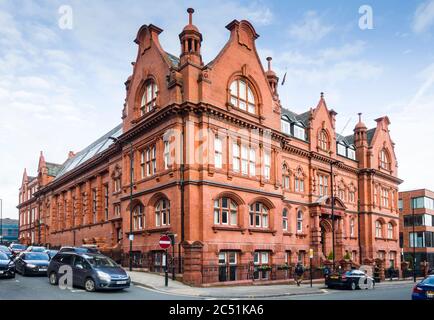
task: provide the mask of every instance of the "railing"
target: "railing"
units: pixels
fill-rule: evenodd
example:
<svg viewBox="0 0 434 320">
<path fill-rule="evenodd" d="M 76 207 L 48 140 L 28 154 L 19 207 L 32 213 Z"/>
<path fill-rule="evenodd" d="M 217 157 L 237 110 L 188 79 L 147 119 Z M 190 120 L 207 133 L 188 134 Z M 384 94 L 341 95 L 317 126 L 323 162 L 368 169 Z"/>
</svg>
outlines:
<svg viewBox="0 0 434 320">
<path fill-rule="evenodd" d="M 164 272 L 164 267 L 161 261 L 156 262 L 154 259 L 154 252 L 148 252 L 132 251 L 132 268 L 146 269 L 150 272 L 160 273 Z M 183 272 L 184 263 L 184 259 L 181 257 L 181 267 L 179 264 L 179 259 L 176 255 L 173 259 L 171 254 L 168 254 L 168 268 L 169 273 L 173 273 L 173 266 L 175 269 L 175 273 L 179 274 Z M 121 256 L 121 264 L 125 267 L 129 267 L 129 252 L 124 252 Z"/>
</svg>

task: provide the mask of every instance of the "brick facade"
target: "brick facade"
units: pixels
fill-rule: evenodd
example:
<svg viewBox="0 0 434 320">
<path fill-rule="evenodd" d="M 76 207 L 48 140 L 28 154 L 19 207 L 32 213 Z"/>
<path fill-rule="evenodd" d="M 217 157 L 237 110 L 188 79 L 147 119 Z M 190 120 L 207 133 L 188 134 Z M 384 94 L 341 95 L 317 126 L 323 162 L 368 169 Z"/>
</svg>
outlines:
<svg viewBox="0 0 434 320">
<path fill-rule="evenodd" d="M 328 108 L 323 93 L 316 106 L 299 116 L 281 106 L 278 91 L 278 79 L 268 58 L 268 68 L 264 69 L 257 53 L 255 43 L 259 36 L 249 22 L 235 20 L 228 24 L 229 40 L 213 61 L 205 65 L 201 58 L 202 35 L 192 23 L 193 10 L 189 10 L 190 20 L 179 36 L 181 52 L 179 58 L 165 52 L 158 40 L 161 29 L 153 25 L 142 25 L 137 35 L 138 55 L 131 74 L 126 83 L 126 99 L 122 114 L 122 125 L 98 141 L 107 144 L 87 159 L 85 154 L 92 151 L 92 146 L 76 155 L 71 154 L 63 165 L 47 164 L 41 153 L 37 177 L 31 179 L 25 172 L 20 192 L 20 240 L 25 243 L 38 242 L 58 246 L 94 242 L 105 248 L 119 247 L 129 252 L 130 208 L 130 148 L 133 148 L 134 181 L 133 186 L 134 236 L 133 251 L 147 253 L 154 265 L 160 262 L 158 240 L 161 233 L 177 233 L 176 258 L 180 247 L 184 265 L 183 280 L 195 284 L 227 280 L 219 271 L 208 277 L 205 271 L 225 265 L 230 270 L 227 276 L 233 280 L 270 279 L 265 272 L 258 274 L 258 265 L 275 267 L 300 261 L 307 265 L 309 249 L 313 249 L 315 266 L 323 266 L 332 250 L 332 230 L 335 229 L 335 261 L 352 260 L 352 264 L 383 263 L 390 252 L 395 253 L 396 263 L 400 262 L 398 238 L 398 185 L 402 182 L 397 176 L 397 163 L 387 117 L 378 118 L 376 127 L 368 130 L 360 119 L 351 136 L 343 137 L 335 133 L 336 112 Z M 36 220 L 41 224 L 26 219 L 29 208 L 37 208 Z M 299 126 L 301 134 L 297 137 L 293 131 L 283 132 L 284 121 L 289 127 Z M 354 156 L 338 154 L 337 145 L 354 151 Z M 386 228 L 390 222 L 393 226 L 393 234 L 389 239 Z M 33 186 L 37 189 L 28 199 L 26 191 Z M 376 235 L 377 220 L 384 230 Z M 119 133 L 114 142 L 108 138 L 115 132 Z M 331 188 L 333 183 L 335 199 L 332 205 Z M 30 236 L 39 229 L 41 237 Z M 116 206 L 120 206 L 120 215 L 116 215 Z M 332 223 L 332 206 L 335 218 Z"/>
</svg>

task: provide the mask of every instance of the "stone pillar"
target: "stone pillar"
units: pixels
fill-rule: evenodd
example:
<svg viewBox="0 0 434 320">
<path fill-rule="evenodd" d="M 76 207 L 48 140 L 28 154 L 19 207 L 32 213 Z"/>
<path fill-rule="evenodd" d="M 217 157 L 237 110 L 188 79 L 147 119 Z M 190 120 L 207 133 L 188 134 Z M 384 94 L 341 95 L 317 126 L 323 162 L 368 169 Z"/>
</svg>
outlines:
<svg viewBox="0 0 434 320">
<path fill-rule="evenodd" d="M 202 285 L 202 278 L 203 248 L 203 244 L 199 241 L 184 241 L 182 245 L 184 252 L 184 265 L 183 282 L 190 285 L 197 286 Z"/>
<path fill-rule="evenodd" d="M 311 219 L 311 248 L 312 248 L 314 252 L 313 265 L 318 267 L 321 266 L 322 255 L 323 255 L 321 243 L 321 235 L 320 218 L 320 214 L 319 210 L 315 209 L 310 209 L 316 211 L 310 214 L 314 215 Z"/>
</svg>

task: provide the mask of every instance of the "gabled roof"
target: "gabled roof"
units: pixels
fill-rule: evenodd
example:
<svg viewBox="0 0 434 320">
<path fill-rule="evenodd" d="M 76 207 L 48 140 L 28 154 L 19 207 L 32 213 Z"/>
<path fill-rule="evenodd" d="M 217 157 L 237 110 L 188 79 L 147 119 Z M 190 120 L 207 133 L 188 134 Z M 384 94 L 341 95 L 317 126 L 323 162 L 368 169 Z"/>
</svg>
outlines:
<svg viewBox="0 0 434 320">
<path fill-rule="evenodd" d="M 108 149 L 108 147 L 114 143 L 109 137 L 113 137 L 117 138 L 122 134 L 123 130 L 122 124 L 120 124 L 114 128 L 100 138 L 84 149 L 76 154 L 74 157 L 68 159 L 64 164 L 57 168 L 53 167 L 53 171 L 57 170 L 56 179 L 64 175 L 68 172 L 76 168 L 90 159 Z"/>
</svg>

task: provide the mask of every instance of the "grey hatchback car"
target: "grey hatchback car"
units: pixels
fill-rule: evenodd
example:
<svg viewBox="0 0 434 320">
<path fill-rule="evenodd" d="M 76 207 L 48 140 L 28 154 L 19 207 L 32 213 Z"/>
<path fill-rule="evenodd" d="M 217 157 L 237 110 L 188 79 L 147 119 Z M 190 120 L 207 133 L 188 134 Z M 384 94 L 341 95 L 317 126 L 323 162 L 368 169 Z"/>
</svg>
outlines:
<svg viewBox="0 0 434 320">
<path fill-rule="evenodd" d="M 60 273 L 59 270 L 62 266 L 67 266 L 71 267 L 72 273 L 72 285 L 78 287 L 84 287 L 86 291 L 91 292 L 99 290 L 121 290 L 130 287 L 131 280 L 125 270 L 111 259 L 101 254 L 68 252 L 60 252 L 51 259 L 47 272 L 49 279 L 50 285 L 57 285 L 64 272 Z"/>
</svg>

